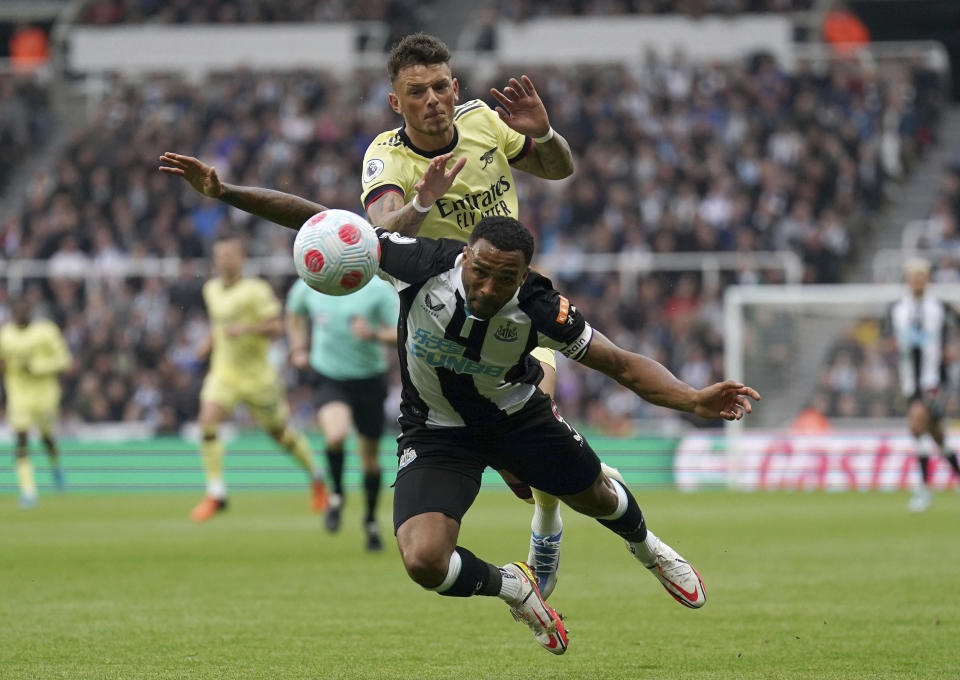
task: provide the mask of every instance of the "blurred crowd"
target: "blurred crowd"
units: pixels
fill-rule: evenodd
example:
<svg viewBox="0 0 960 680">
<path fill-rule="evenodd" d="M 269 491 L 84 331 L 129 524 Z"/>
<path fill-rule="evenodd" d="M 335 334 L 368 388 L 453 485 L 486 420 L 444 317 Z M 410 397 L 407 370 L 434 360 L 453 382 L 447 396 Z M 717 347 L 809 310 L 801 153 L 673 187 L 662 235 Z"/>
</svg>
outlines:
<svg viewBox="0 0 960 680">
<path fill-rule="evenodd" d="M 90 24 L 139 23 L 145 22 L 174 24 L 191 23 L 259 23 L 325 21 L 389 21 L 406 10 L 409 15 L 414 9 L 415 3 L 409 0 L 285 0 L 279 3 L 275 0 L 92 0 L 84 10 L 80 21 Z"/>
<path fill-rule="evenodd" d="M 899 387 L 898 354 L 893 340 L 886 336 L 882 320 L 866 318 L 853 323 L 842 339 L 831 347 L 818 379 L 817 387 L 811 399 L 810 407 L 829 417 L 854 418 L 888 418 L 902 416 L 906 410 L 907 402 Z M 945 403 L 945 414 L 952 419 L 960 415 L 960 395 L 954 390 L 950 390 Z M 960 363 L 953 361 L 948 370 L 948 382 L 953 385 L 960 384 Z M 957 332 L 955 328 L 950 337 L 951 352 L 955 354 L 957 349 Z"/>
<path fill-rule="evenodd" d="M 862 319 L 832 348 L 818 381 L 818 389 L 811 401 L 824 415 L 846 417 L 889 417 L 903 412 L 905 403 L 898 389 L 897 356 L 891 344 L 882 337 L 880 323 L 875 319 Z M 915 246 L 927 254 L 933 254 L 931 280 L 936 283 L 960 283 L 960 164 L 960 150 L 943 172 L 942 183 L 930 215 L 924 222 Z M 947 403 L 947 416 L 960 417 L 960 395 L 953 391 Z M 949 379 L 952 385 L 960 385 L 960 362 L 953 362 Z M 955 356 L 959 347 L 955 347 L 951 351 Z"/>
<path fill-rule="evenodd" d="M 499 16 L 511 20 L 522 20 L 540 17 L 640 14 L 680 14 L 694 16 L 709 14 L 719 14 L 726 15 L 742 13 L 789 12 L 810 10 L 814 4 L 813 0 L 500 0 L 496 3 Z"/>
<path fill-rule="evenodd" d="M 940 190 L 929 215 L 922 225 L 915 247 L 935 255 L 932 259 L 933 268 L 932 281 L 946 283 L 960 282 L 960 148 L 954 154 L 953 159 L 944 171 Z"/>
<path fill-rule="evenodd" d="M 0 72 L 0 190 L 5 185 L 17 163 L 44 139 L 49 130 L 50 123 L 49 110 L 49 97 L 45 86 L 32 74 L 19 75 L 11 72 Z"/>
<path fill-rule="evenodd" d="M 423 9 L 424 2 L 408 0 L 287 0 L 278 3 L 274 0 L 92 0 L 81 17 L 85 23 L 100 24 L 149 22 L 156 23 L 253 23 L 319 21 L 383 21 L 392 23 Z M 643 14 L 680 14 L 689 15 L 803 11 L 811 9 L 814 0 L 498 0 L 487 4 L 504 20 L 522 20 L 545 16 L 565 16 Z"/>
<path fill-rule="evenodd" d="M 678 54 L 664 60 L 651 55 L 640 63 L 599 68 L 530 71 L 556 127 L 570 142 L 578 165 L 574 178 L 564 182 L 545 182 L 518 173 L 522 219 L 536 234 L 540 250 L 565 262 L 551 274 L 596 326 L 626 348 L 657 358 L 690 383 L 700 386 L 720 377 L 722 365 L 721 297 L 723 284 L 781 280 L 782 272 L 749 266 L 722 276 L 719 285 L 707 284 L 697 271 L 663 275 L 639 274 L 626 288 L 619 274 L 580 275 L 575 268 L 585 253 L 634 252 L 794 250 L 803 260 L 805 282 L 835 282 L 869 227 L 868 217 L 883 205 L 887 183 L 900 177 L 934 136 L 939 104 L 936 80 L 919 67 L 893 66 L 877 71 L 855 62 L 836 62 L 823 74 L 805 66 L 788 75 L 772 59 L 762 56 L 731 64 L 692 64 Z M 288 262 L 293 233 L 198 196 L 184 183 L 155 171 L 160 152 L 189 153 L 215 165 L 225 181 L 275 188 L 358 212 L 360 163 L 367 144 L 379 132 L 401 124 L 387 107 L 388 84 L 381 73 L 356 73 L 344 80 L 313 72 L 255 74 L 241 71 L 194 83 L 164 76 L 132 82 L 116 79 L 91 123 L 74 135 L 58 159 L 30 182 L 24 209 L 0 224 L 2 257 L 49 259 L 53 280 L 27 280 L 24 290 L 34 308 L 56 320 L 64 330 L 76 362 L 66 381 L 64 405 L 69 417 L 95 421 L 144 419 L 170 430 L 195 417 L 203 366 L 194 353 L 206 329 L 199 291 L 205 272 L 187 262 L 173 279 L 148 276 L 89 286 L 82 278 L 145 256 L 207 258 L 216 231 L 232 224 L 250 234 L 249 254 Z M 628 432 L 637 418 L 661 415 L 606 379 L 567 363 L 561 365 L 557 400 L 573 420 L 615 432 Z M 461 73 L 462 99 L 483 95 L 515 73 L 505 70 L 488 82 L 474 82 L 470 73 Z M 296 413 L 309 417 L 309 390 L 290 372 Z M 270 279 L 282 297 L 291 280 L 284 274 Z"/>
</svg>

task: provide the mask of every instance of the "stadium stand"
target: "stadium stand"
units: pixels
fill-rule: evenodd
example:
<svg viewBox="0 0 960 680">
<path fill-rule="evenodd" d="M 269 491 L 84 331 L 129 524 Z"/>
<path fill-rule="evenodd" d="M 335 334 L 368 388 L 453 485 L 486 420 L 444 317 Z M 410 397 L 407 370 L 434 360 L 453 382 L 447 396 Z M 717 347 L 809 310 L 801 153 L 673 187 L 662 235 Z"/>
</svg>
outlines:
<svg viewBox="0 0 960 680">
<path fill-rule="evenodd" d="M 583 0 L 535 0 L 501 1 L 497 3 L 499 15 L 505 18 L 519 20 L 548 16 L 591 16 L 629 14 L 679 14 L 693 16 L 708 14 L 719 14 L 728 15 L 741 13 L 786 12 L 808 11 L 813 7 L 813 0 L 624 0 L 604 2 L 590 2 Z"/>
<path fill-rule="evenodd" d="M 869 216 L 883 206 L 886 184 L 902 175 L 932 138 L 939 100 L 921 69 L 893 65 L 875 69 L 854 61 L 838 61 L 822 74 L 804 66 L 790 75 L 764 55 L 729 64 L 692 64 L 678 54 L 666 60 L 650 55 L 641 63 L 604 68 L 544 69 L 532 72 L 553 120 L 573 146 L 579 168 L 573 181 L 551 187 L 521 175 L 521 217 L 537 234 L 542 252 L 574 263 L 585 254 L 625 251 L 644 252 L 794 250 L 804 259 L 804 282 L 836 282 L 859 241 L 869 235 Z M 205 325 L 197 294 L 204 272 L 186 263 L 174 283 L 154 277 L 121 279 L 107 290 L 81 284 L 86 268 L 110 269 L 133 257 L 205 258 L 213 235 L 226 223 L 250 229 L 250 255 L 288 259 L 292 235 L 205 199 L 154 171 L 155 159 L 164 150 L 179 150 L 212 162 L 228 180 L 286 190 L 335 206 L 359 211 L 357 178 L 363 149 L 376 132 L 397 125 L 385 102 L 386 85 L 380 73 L 341 80 L 319 73 L 259 73 L 240 71 L 196 83 L 162 75 L 135 81 L 113 80 L 93 120 L 72 139 L 56 162 L 32 181 L 25 210 L 5 221 L 0 239 L 7 254 L 49 261 L 56 277 L 27 281 L 26 295 L 63 326 L 77 361 L 65 382 L 66 415 L 83 420 L 146 419 L 168 431 L 195 417 L 200 368 L 191 351 Z M 654 356 L 693 384 L 705 384 L 722 374 L 720 295 L 730 282 L 778 281 L 779 273 L 744 269 L 709 285 L 696 273 L 639 276 L 630 291 L 612 274 L 581 275 L 562 269 L 551 272 L 598 326 L 624 346 Z M 612 431 L 628 431 L 633 421 L 659 412 L 567 363 L 561 369 L 558 399 L 573 419 Z M 483 81 L 461 73 L 465 97 L 476 96 L 514 72 L 507 70 Z M 286 273 L 271 280 L 282 294 L 291 280 Z M 309 393 L 295 389 L 295 401 Z"/>
<path fill-rule="evenodd" d="M 49 115 L 49 100 L 47 90 L 37 79 L 35 74 L 22 74 L 0 71 L 0 190 L 4 186 L 17 162 L 30 152 L 46 135 L 51 122 Z"/>
</svg>

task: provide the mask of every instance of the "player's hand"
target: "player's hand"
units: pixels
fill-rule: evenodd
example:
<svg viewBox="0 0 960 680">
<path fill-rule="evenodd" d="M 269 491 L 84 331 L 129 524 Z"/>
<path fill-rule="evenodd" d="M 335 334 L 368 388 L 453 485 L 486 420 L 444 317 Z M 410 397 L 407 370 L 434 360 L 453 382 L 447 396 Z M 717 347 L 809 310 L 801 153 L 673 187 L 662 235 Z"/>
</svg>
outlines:
<svg viewBox="0 0 960 680">
<path fill-rule="evenodd" d="M 219 179 L 215 168 L 191 156 L 186 156 L 166 151 L 160 158 L 160 162 L 169 164 L 159 166 L 159 171 L 182 177 L 198 192 L 210 198 L 219 198 L 223 192 L 223 186 Z"/>
<path fill-rule="evenodd" d="M 303 370 L 309 367 L 309 351 L 304 348 L 296 348 L 291 350 L 290 355 L 290 360 L 292 365 L 299 370 Z"/>
<path fill-rule="evenodd" d="M 452 152 L 437 157 L 431 160 L 421 179 L 414 185 L 418 198 L 418 203 L 422 206 L 426 207 L 430 206 L 450 189 L 455 179 L 466 163 L 467 158 L 459 158 L 448 172 L 445 165 L 454 157 Z"/>
<path fill-rule="evenodd" d="M 693 413 L 704 418 L 722 418 L 726 420 L 739 420 L 745 415 L 752 412 L 752 405 L 748 399 L 759 401 L 761 397 L 757 391 L 736 381 L 728 380 L 698 390 Z"/>
<path fill-rule="evenodd" d="M 243 323 L 234 323 L 236 324 L 231 324 L 225 327 L 225 332 L 228 337 L 235 338 L 250 332 L 248 325 Z"/>
<path fill-rule="evenodd" d="M 359 340 L 368 341 L 376 339 L 376 333 L 364 316 L 353 316 L 350 320 L 350 329 L 353 336 Z"/>
<path fill-rule="evenodd" d="M 529 77 L 522 75 L 520 81 L 512 77 L 502 92 L 494 88 L 490 90 L 491 95 L 501 104 L 495 110 L 507 126 L 520 133 L 534 138 L 546 135 L 551 128 L 545 107 Z"/>
</svg>

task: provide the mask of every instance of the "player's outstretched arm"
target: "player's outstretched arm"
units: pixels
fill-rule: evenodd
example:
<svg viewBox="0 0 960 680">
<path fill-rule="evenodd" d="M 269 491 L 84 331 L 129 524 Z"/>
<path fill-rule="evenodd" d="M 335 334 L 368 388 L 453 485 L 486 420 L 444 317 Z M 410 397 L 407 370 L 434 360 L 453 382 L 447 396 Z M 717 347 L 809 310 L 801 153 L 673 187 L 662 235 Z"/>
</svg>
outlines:
<svg viewBox="0 0 960 680">
<path fill-rule="evenodd" d="M 420 180 L 414 186 L 416 193 L 414 199 L 407 203 L 404 197 L 394 191 L 388 191 L 367 207 L 367 217 L 372 225 L 406 236 L 416 236 L 424 220 L 433 208 L 434 203 L 449 190 L 455 179 L 466 163 L 466 158 L 459 158 L 448 171 L 445 166 L 454 157 L 451 152 L 432 159 Z"/>
<path fill-rule="evenodd" d="M 572 152 L 566 140 L 552 129 L 545 107 L 529 77 L 522 75 L 519 81 L 512 77 L 502 92 L 494 88 L 489 92 L 500 104 L 496 110 L 502 121 L 513 130 L 533 138 L 535 143 L 531 152 L 524 158 L 513 163 L 513 167 L 520 169 L 545 179 L 562 179 L 572 175 L 574 168 Z"/>
<path fill-rule="evenodd" d="M 159 170 L 168 174 L 180 176 L 202 195 L 220 200 L 234 207 L 285 227 L 297 230 L 312 216 L 327 209 L 325 206 L 294 195 L 269 189 L 241 186 L 221 182 L 214 167 L 195 158 L 166 151 L 160 158 L 160 162 L 168 164 L 159 166 Z"/>
<path fill-rule="evenodd" d="M 714 384 L 698 390 L 678 379 L 661 364 L 651 359 L 619 348 L 599 332 L 595 331 L 590 346 L 581 363 L 604 373 L 651 403 L 698 415 L 705 418 L 722 418 L 728 420 L 738 420 L 753 410 L 748 397 L 758 401 L 761 397 L 754 389 L 737 382 L 730 380 Z"/>
<path fill-rule="evenodd" d="M 290 361 L 295 368 L 303 370 L 309 367 L 309 336 L 306 319 L 306 315 L 294 312 L 287 311 L 285 315 L 285 328 L 290 349 Z"/>
</svg>

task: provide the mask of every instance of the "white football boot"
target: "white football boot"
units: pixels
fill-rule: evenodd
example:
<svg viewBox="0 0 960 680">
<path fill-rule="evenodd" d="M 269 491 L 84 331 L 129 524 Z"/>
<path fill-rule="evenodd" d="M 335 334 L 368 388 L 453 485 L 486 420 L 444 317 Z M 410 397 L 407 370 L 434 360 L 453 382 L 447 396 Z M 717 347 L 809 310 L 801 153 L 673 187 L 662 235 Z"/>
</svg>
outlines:
<svg viewBox="0 0 960 680">
<path fill-rule="evenodd" d="M 527 625 L 533 633 L 536 640 L 540 645 L 552 653 L 558 655 L 563 654 L 567 648 L 567 633 L 560 615 L 547 604 L 542 597 L 537 586 L 535 577 L 529 566 L 521 562 L 509 563 L 500 569 L 505 572 L 517 579 L 520 583 L 519 593 L 514 601 L 508 603 L 511 607 L 510 611 L 514 619 Z"/>
<path fill-rule="evenodd" d="M 915 491 L 908 504 L 909 511 L 915 513 L 924 512 L 930 508 L 932 501 L 932 494 L 927 486 L 921 484 Z"/>
<path fill-rule="evenodd" d="M 629 549 L 640 562 L 656 577 L 671 596 L 681 604 L 690 608 L 701 608 L 706 600 L 703 583 L 697 571 L 674 550 L 649 531 L 643 543 L 627 543 Z"/>
<path fill-rule="evenodd" d="M 556 587 L 558 576 L 560 553 L 563 529 L 555 534 L 547 535 L 531 531 L 530 545 L 527 562 L 537 582 L 540 593 L 544 600 L 548 599 Z"/>
</svg>

